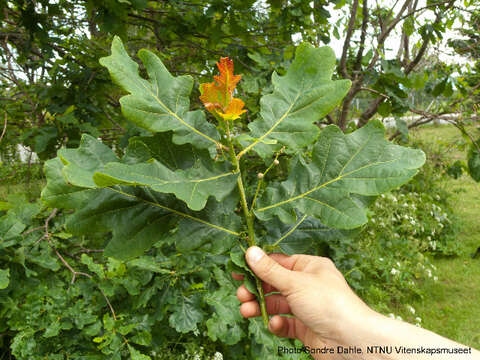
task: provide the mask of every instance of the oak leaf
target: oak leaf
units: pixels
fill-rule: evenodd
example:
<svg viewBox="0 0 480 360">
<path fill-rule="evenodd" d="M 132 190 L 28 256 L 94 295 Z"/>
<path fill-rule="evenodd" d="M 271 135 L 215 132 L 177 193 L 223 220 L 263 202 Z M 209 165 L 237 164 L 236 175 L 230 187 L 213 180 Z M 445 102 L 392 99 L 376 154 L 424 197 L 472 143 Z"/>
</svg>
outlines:
<svg viewBox="0 0 480 360">
<path fill-rule="evenodd" d="M 201 94 L 200 98 L 207 110 L 213 114 L 214 116 L 222 118 L 224 120 L 234 120 L 239 118 L 247 110 L 243 109 L 245 103 L 240 99 L 233 97 L 234 91 L 238 82 L 240 81 L 242 75 L 233 75 L 234 66 L 233 61 L 227 57 L 222 57 L 217 64 L 220 74 L 215 76 L 214 75 L 215 82 L 200 84 L 200 90 Z"/>
</svg>

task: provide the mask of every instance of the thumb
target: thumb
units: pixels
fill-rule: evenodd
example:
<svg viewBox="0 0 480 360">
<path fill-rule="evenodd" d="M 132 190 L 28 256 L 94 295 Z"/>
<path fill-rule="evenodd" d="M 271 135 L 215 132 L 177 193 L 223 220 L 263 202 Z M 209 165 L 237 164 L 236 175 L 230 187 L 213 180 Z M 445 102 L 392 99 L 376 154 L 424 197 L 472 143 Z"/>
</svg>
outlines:
<svg viewBox="0 0 480 360">
<path fill-rule="evenodd" d="M 293 273 L 276 262 L 266 254 L 263 250 L 256 246 L 251 246 L 246 253 L 246 259 L 248 264 L 255 274 L 263 281 L 272 285 L 280 291 L 286 291 L 291 285 L 295 283 L 292 279 Z"/>
</svg>

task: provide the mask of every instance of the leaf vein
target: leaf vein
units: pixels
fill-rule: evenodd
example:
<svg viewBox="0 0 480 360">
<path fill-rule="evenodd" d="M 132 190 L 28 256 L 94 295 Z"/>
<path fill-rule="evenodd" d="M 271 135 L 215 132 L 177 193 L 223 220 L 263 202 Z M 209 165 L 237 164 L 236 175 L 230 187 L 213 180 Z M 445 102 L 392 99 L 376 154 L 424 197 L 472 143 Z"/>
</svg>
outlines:
<svg viewBox="0 0 480 360">
<path fill-rule="evenodd" d="M 175 214 L 201 223 L 211 227 L 225 232 L 236 236 L 240 236 L 240 233 L 222 227 L 208 222 L 204 220 L 182 212 L 168 207 L 157 203 L 152 202 L 134 195 L 129 194 L 119 190 L 108 187 L 110 190 L 131 198 L 134 198 L 142 202 L 144 202 L 152 206 L 158 207 L 165 210 L 170 211 Z"/>
</svg>

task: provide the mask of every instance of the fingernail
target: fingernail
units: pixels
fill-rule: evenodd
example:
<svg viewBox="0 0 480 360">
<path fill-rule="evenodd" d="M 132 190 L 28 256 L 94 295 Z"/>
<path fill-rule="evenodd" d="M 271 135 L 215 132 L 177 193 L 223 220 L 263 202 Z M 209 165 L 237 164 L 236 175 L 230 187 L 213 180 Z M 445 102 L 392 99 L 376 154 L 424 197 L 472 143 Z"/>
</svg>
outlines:
<svg viewBox="0 0 480 360">
<path fill-rule="evenodd" d="M 256 246 L 252 246 L 254 247 L 250 247 L 247 252 L 247 259 L 249 263 L 253 265 L 254 264 L 258 262 L 265 254 L 263 251 L 263 250 Z"/>
</svg>

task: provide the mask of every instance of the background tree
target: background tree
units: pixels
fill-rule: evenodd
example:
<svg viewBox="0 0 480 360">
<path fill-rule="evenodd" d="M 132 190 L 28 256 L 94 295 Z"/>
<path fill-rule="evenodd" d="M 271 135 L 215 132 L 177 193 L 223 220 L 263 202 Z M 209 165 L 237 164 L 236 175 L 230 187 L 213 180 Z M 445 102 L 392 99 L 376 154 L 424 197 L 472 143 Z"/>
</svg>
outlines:
<svg viewBox="0 0 480 360">
<path fill-rule="evenodd" d="M 469 25 L 471 35 L 475 29 L 475 17 L 466 16 L 476 1 L 456 2 L 452 0 L 422 2 L 418 0 L 374 3 L 367 0 L 335 1 L 241 1 L 84 1 L 65 0 L 54 3 L 47 1 L 2 0 L 0 37 L 2 65 L 2 105 L 8 115 L 8 130 L 2 145 L 21 142 L 29 146 L 44 159 L 51 157 L 60 145 L 77 146 L 82 131 L 111 140 L 138 133 L 138 129 L 127 128 L 119 112 L 116 90 L 112 90 L 104 69 L 99 67 L 98 58 L 106 54 L 112 35 L 121 35 L 132 53 L 143 47 L 155 49 L 170 71 L 175 74 L 190 73 L 201 81 L 214 70 L 214 64 L 219 56 L 230 56 L 244 77 L 240 90 L 249 107 L 248 122 L 257 115 L 259 94 L 270 92 L 269 77 L 273 69 L 282 74 L 291 60 L 295 46 L 300 39 L 318 45 L 328 44 L 332 36 L 344 39 L 338 66 L 338 77 L 351 79 L 354 85 L 339 108 L 326 117 L 324 123 L 335 123 L 344 130 L 353 118 L 358 118 L 358 125 L 362 126 L 375 115 L 399 117 L 409 111 L 422 115 L 428 104 L 411 104 L 412 94 L 450 97 L 457 88 L 454 77 L 440 74 L 435 67 L 422 67 L 422 61 L 458 20 Z M 445 112 L 438 108 L 409 126 L 422 124 Z M 467 89 L 476 85 L 469 82 L 455 101 L 458 106 L 473 93 Z M 353 104 L 362 104 L 355 113 Z M 400 129 L 407 127 L 400 122 Z"/>
<path fill-rule="evenodd" d="M 237 68 L 243 73 L 257 75 L 258 70 L 252 68 L 252 51 L 270 54 L 271 60 L 263 65 L 270 71 L 274 61 L 293 56 L 292 34 L 300 33 L 307 39 L 328 41 L 327 1 L 317 1 L 312 9 L 308 1 L 298 1 L 288 6 L 276 1 L 261 6 L 251 1 L 182 1 L 152 2 L 140 1 L 126 2 L 108 1 L 61 1 L 54 3 L 47 1 L 1 1 L 2 6 L 0 37 L 2 65 L 1 69 L 2 87 L 0 101 L 8 119 L 8 131 L 3 141 L 2 149 L 9 144 L 22 143 L 30 146 L 42 159 L 50 158 L 61 145 L 78 146 L 80 133 L 85 132 L 107 139 L 136 134 L 138 130 L 124 128 L 124 122 L 119 112 L 117 98 L 105 71 L 98 64 L 99 57 L 106 55 L 112 36 L 117 33 L 127 40 L 131 52 L 146 47 L 157 50 L 169 69 L 176 74 L 188 73 L 198 76 L 207 75 L 204 70 L 206 66 L 211 69 L 219 56 L 229 56 L 238 62 Z M 246 90 L 257 96 L 260 88 L 246 77 Z"/>
</svg>

